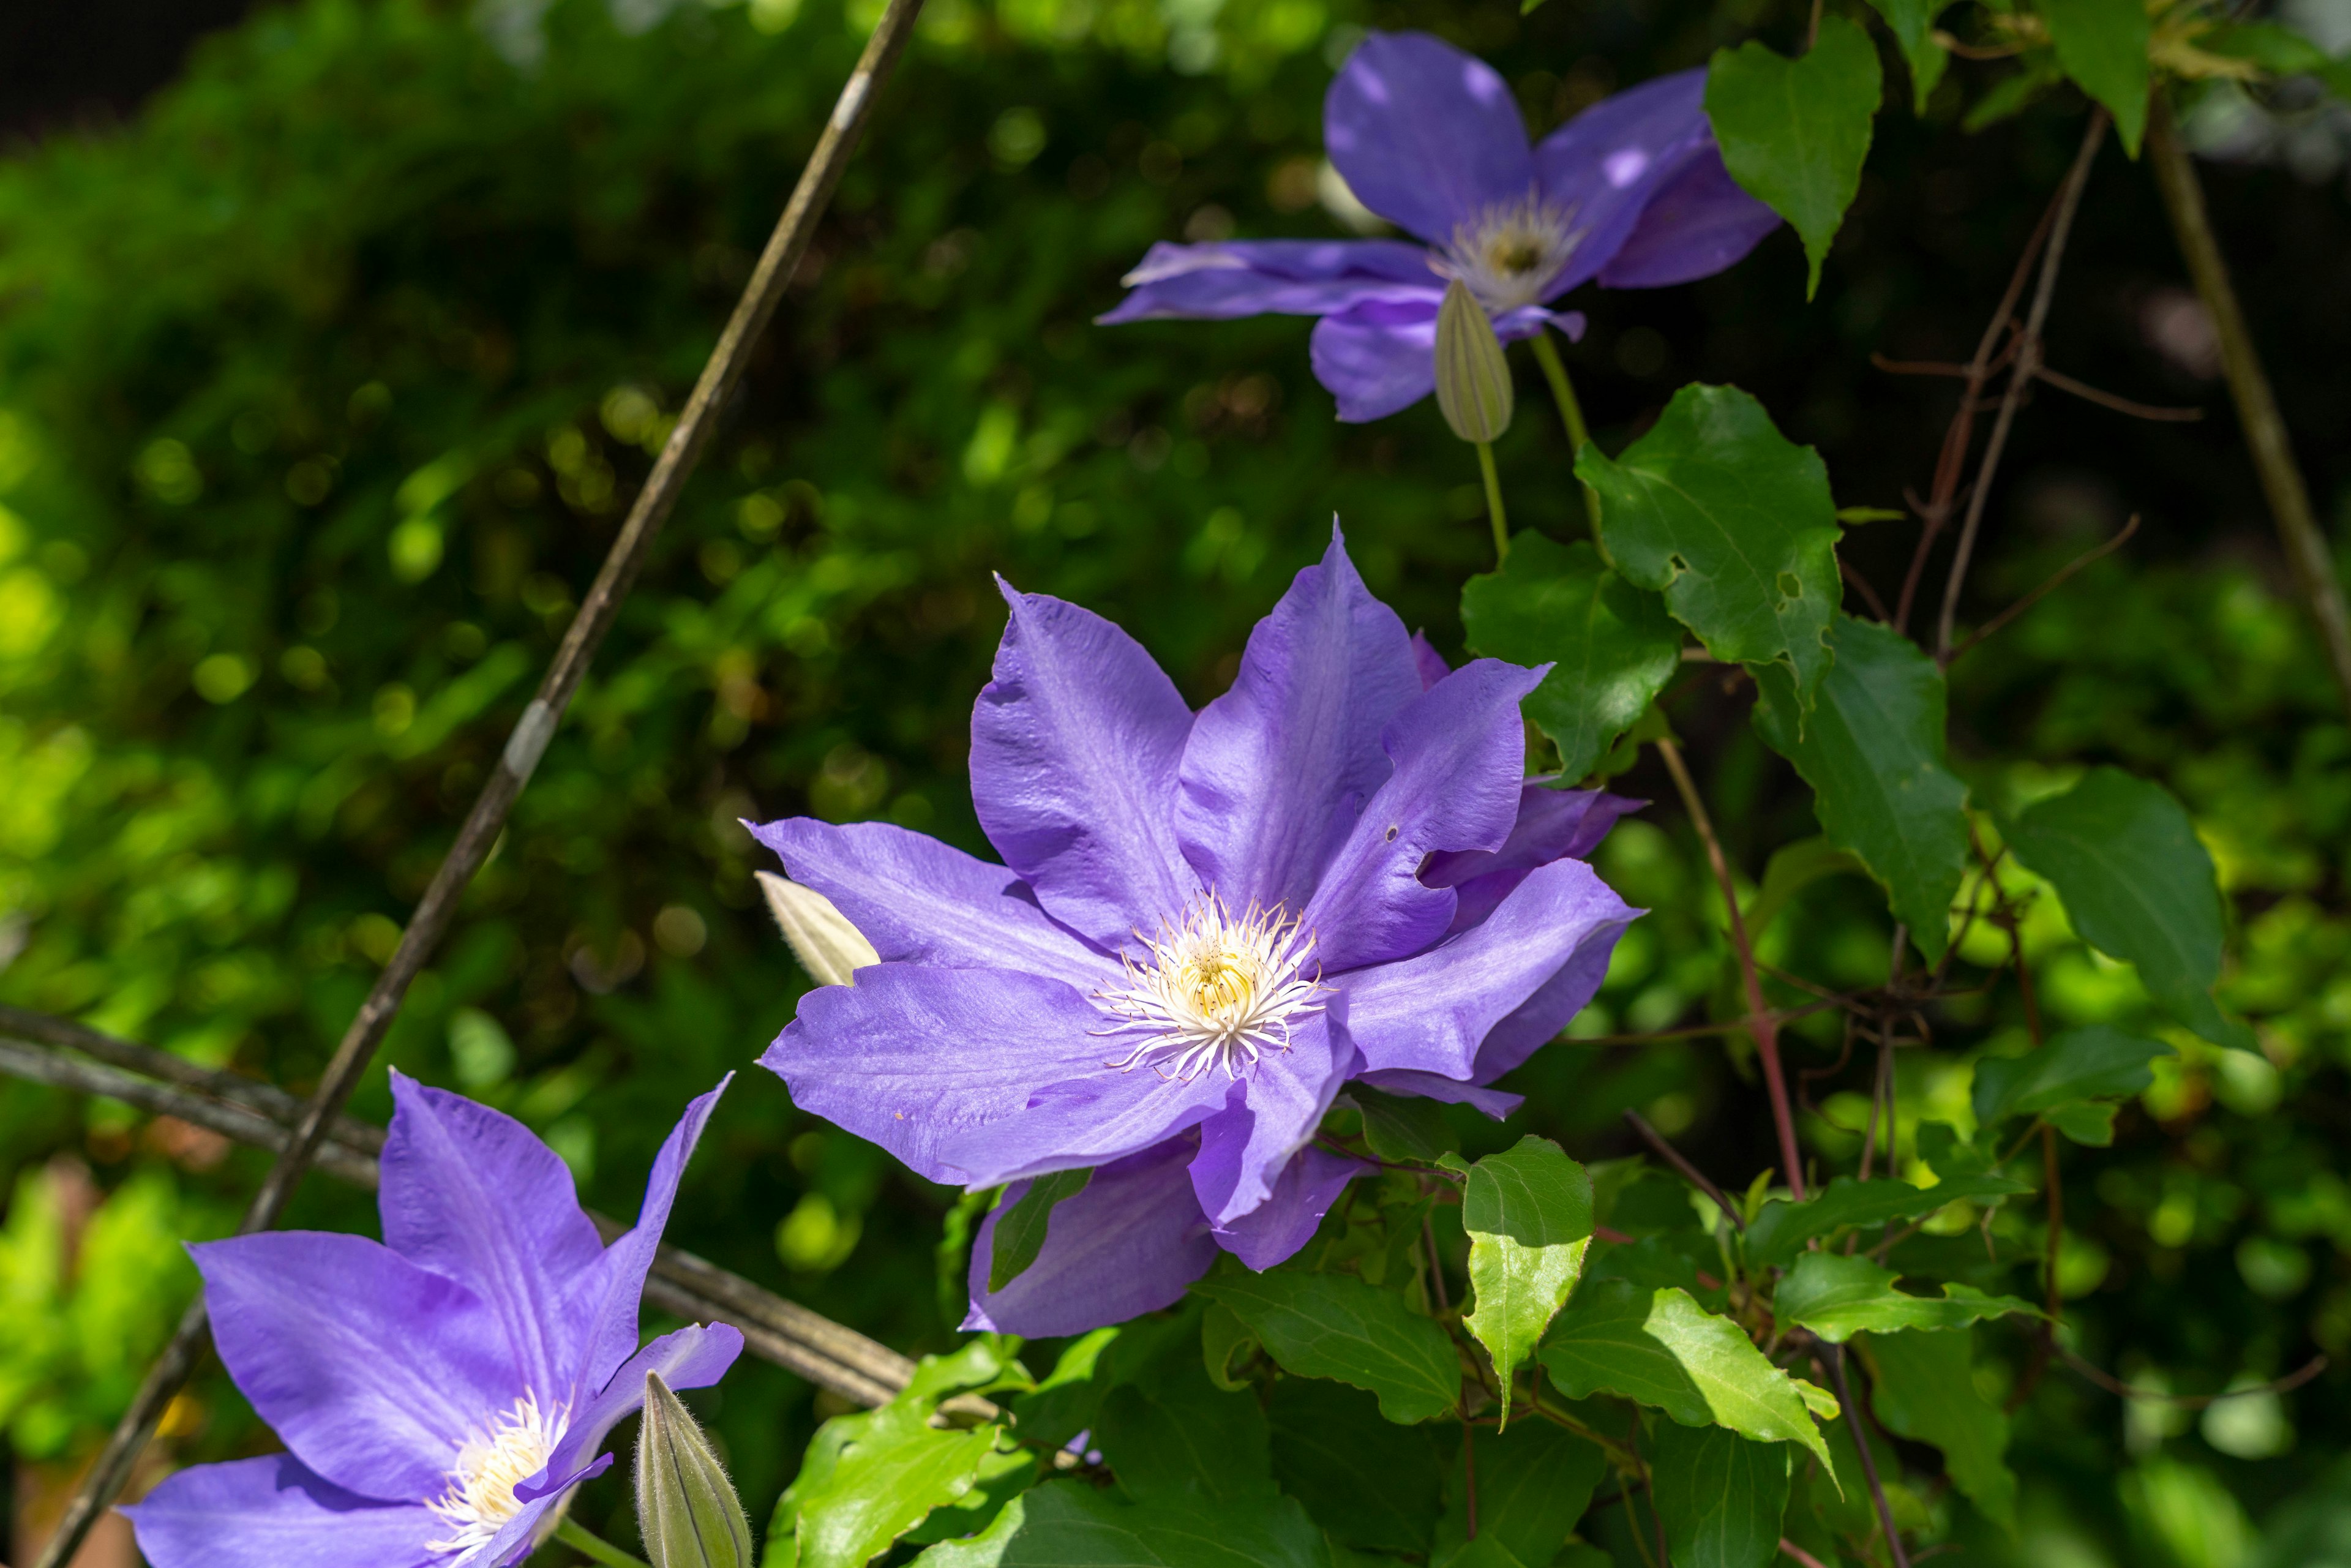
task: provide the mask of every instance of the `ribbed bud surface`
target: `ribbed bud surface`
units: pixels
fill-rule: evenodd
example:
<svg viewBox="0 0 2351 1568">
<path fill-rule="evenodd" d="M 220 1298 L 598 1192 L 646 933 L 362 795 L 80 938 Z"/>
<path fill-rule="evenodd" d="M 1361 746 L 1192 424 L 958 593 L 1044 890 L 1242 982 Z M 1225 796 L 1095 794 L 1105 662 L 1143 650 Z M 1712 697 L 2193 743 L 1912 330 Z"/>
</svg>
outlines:
<svg viewBox="0 0 2351 1568">
<path fill-rule="evenodd" d="M 635 1487 L 640 1531 L 652 1568 L 752 1568 L 754 1561 L 747 1518 L 715 1450 L 687 1410 L 657 1375 L 649 1372 L 636 1458 Z"/>
<path fill-rule="evenodd" d="M 1441 411 L 1456 434 L 1466 442 L 1491 444 L 1509 428 L 1514 411 L 1514 391 L 1501 344 L 1488 316 L 1468 287 L 1457 277 L 1448 285 L 1439 310 L 1435 348 L 1435 391 Z"/>
</svg>

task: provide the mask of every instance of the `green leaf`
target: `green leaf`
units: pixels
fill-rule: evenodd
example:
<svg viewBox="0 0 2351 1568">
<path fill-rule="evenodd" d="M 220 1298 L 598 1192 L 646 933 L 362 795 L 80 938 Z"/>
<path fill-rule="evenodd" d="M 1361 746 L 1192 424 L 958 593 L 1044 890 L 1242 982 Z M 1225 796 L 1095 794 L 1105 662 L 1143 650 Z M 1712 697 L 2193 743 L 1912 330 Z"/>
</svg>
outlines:
<svg viewBox="0 0 2351 1568">
<path fill-rule="evenodd" d="M 1087 1168 L 1042 1175 L 1024 1184 L 1018 1198 L 1010 1202 L 996 1223 L 988 1277 L 988 1291 L 1000 1291 L 1034 1262 L 1045 1241 L 1051 1211 L 1055 1206 L 1083 1190 L 1092 1173 Z M 1006 1188 L 1008 1198 L 1014 1188 Z"/>
<path fill-rule="evenodd" d="M 1790 676 L 1776 665 L 1757 670 L 1756 732 L 1793 764 L 1815 792 L 1817 816 L 1830 841 L 1856 854 L 1886 892 L 1893 912 L 1930 964 L 1939 960 L 1948 946 L 1950 905 L 1963 878 L 1969 848 L 1965 787 L 1946 765 L 1946 688 L 1940 669 L 1916 644 L 1881 623 L 1839 616 L 1833 635 L 1834 664 L 1823 681 L 1810 717 L 1801 713 Z"/>
<path fill-rule="evenodd" d="M 1881 71 L 1876 46 L 1860 25 L 1834 14 L 1822 18 L 1816 41 L 1809 52 L 1792 61 L 1752 41 L 1712 56 L 1704 102 L 1727 168 L 1738 183 L 1792 224 L 1803 242 L 1809 265 L 1807 298 L 1816 293 L 1823 259 L 1856 193 L 1881 96 Z"/>
<path fill-rule="evenodd" d="M 1270 1425 L 1272 1473 L 1283 1490 L 1301 1500 L 1316 1522 L 1344 1544 L 1369 1551 L 1426 1554 L 1440 1504 L 1441 1464 L 1428 1427 L 1402 1427 L 1379 1419 L 1375 1398 L 1365 1392 L 1327 1380 L 1285 1377 L 1274 1383 L 1266 1412 Z"/>
<path fill-rule="evenodd" d="M 1638 720 L 1679 667 L 1682 634 L 1655 595 L 1634 587 L 1612 571 L 1588 542 L 1559 543 L 1531 529 L 1517 536 L 1500 570 L 1471 579 L 1462 591 L 1461 612 L 1470 647 L 1483 654 L 1529 665 L 1552 663 L 1554 666 L 1523 705 L 1525 714 L 1559 747 L 1562 779 L 1578 781 L 1593 771 L 1614 742 Z"/>
<path fill-rule="evenodd" d="M 1786 664 L 1802 701 L 1809 703 L 1831 661 L 1825 638 L 1842 591 L 1834 552 L 1839 533 L 1824 465 L 1813 450 L 1787 442 L 1755 399 L 1736 388 L 1691 384 L 1677 392 L 1654 427 L 1613 461 L 1590 444 L 1578 454 L 1575 471 L 1601 499 L 1601 543 L 1624 578 L 1641 587 L 1664 592 L 1668 610 L 1720 661 L 1750 664 Z"/>
<path fill-rule="evenodd" d="M 905 1542 L 921 1545 L 972 1535 L 987 1529 L 1005 1505 L 1037 1482 L 1042 1461 L 1039 1452 L 1017 1445 L 1008 1433 L 999 1433 L 997 1448 L 981 1461 L 970 1490 L 953 1501 L 936 1508 L 917 1526 L 900 1538 Z"/>
<path fill-rule="evenodd" d="M 1347 1084 L 1345 1094 L 1356 1103 L 1363 1115 L 1365 1139 L 1373 1153 L 1384 1160 L 1410 1164 L 1431 1164 L 1458 1146 L 1441 1103 L 1419 1097 L 1391 1095 L 1357 1082 Z"/>
<path fill-rule="evenodd" d="M 1645 1332 L 1656 1292 L 1626 1279 L 1593 1280 L 1580 1290 L 1555 1322 L 1539 1354 L 1542 1366 L 1562 1392 L 1575 1400 L 1606 1393 L 1662 1409 L 1676 1421 L 1691 1426 L 1709 1425 L 1714 1418 L 1704 1396 L 1672 1352 Z"/>
<path fill-rule="evenodd" d="M 1217 1391 L 1196 1359 L 1173 1355 L 1155 1365 L 1150 1378 L 1119 1387 L 1106 1397 L 1092 1437 L 1128 1497 L 1139 1502 L 1176 1492 L 1227 1501 L 1272 1490 L 1267 1416 L 1252 1394 Z"/>
<path fill-rule="evenodd" d="M 1925 1217 L 1954 1201 L 1994 1198 L 2032 1191 L 2028 1185 L 1988 1173 L 1949 1175 L 1932 1187 L 1920 1188 L 1900 1180 L 1881 1178 L 1864 1183 L 1841 1176 L 1803 1204 L 1776 1198 L 1767 1203 L 1745 1233 L 1747 1257 L 1757 1266 L 1788 1263 L 1811 1239 L 1831 1237 L 1848 1228 L 1877 1226 Z"/>
<path fill-rule="evenodd" d="M 1123 1325 L 1095 1330 L 1067 1345 L 1052 1372 L 1033 1389 L 1013 1397 L 1012 1406 L 1021 1437 L 1049 1448 L 1058 1448 L 1096 1422 L 1102 1403 L 1111 1391 L 1134 1380 L 1159 1360 L 1177 1351 L 1200 1332 L 1196 1313 L 1190 1312 L 1139 1319 Z"/>
<path fill-rule="evenodd" d="M 992 1425 L 961 1430 L 933 1428 L 928 1422 L 941 1400 L 958 1389 L 989 1382 L 1002 1367 L 1001 1358 L 992 1343 L 980 1339 L 948 1357 L 925 1357 L 907 1389 L 886 1406 L 825 1422 L 810 1444 L 799 1475 L 778 1502 L 763 1558 L 764 1568 L 861 1568 L 938 1507 L 954 1502 L 971 1491 L 1001 1429 Z"/>
<path fill-rule="evenodd" d="M 1930 1444 L 1941 1451 L 1952 1483 L 1987 1516 L 2013 1532 L 2017 1481 L 2003 1459 L 2010 1434 L 2007 1416 L 1977 1388 L 1971 1364 L 1971 1332 L 1869 1337 L 1856 1343 L 1873 1374 L 1872 1406 L 1880 1422 L 1895 1434 Z"/>
<path fill-rule="evenodd" d="M 1895 37 L 1910 69 L 1913 82 L 1914 112 L 1923 116 L 1928 97 L 1939 82 L 1949 63 L 1948 50 L 1933 37 L 1933 23 L 1950 0 L 1871 0 Z"/>
<path fill-rule="evenodd" d="M 1705 1400 L 1715 1423 L 1758 1442 L 1798 1441 L 1827 1463 L 1826 1448 L 1804 1397 L 1789 1375 L 1766 1357 L 1736 1322 L 1704 1310 L 1686 1291 L 1669 1288 L 1656 1291 L 1644 1331 L 1672 1353 Z"/>
<path fill-rule="evenodd" d="M 1483 1157 L 1468 1168 L 1461 1218 L 1471 1244 L 1468 1268 L 1476 1303 L 1463 1323 L 1491 1356 L 1501 1388 L 1501 1423 L 1508 1424 L 1515 1371 L 1534 1353 L 1552 1320 L 1581 1277 L 1593 1223 L 1593 1185 L 1584 1167 L 1547 1139 L 1529 1135 L 1509 1151 Z"/>
<path fill-rule="evenodd" d="M 1548 1565 L 1585 1511 L 1593 1493 L 1607 1469 L 1606 1454 L 1595 1445 L 1547 1421 L 1526 1421 L 1500 1435 L 1479 1429 L 1466 1437 L 1475 1466 L 1478 1536 L 1474 1544 L 1467 1541 L 1466 1477 L 1460 1458 L 1452 1465 L 1449 1502 L 1438 1528 L 1430 1568 L 1470 1568 L 1479 1549 L 1499 1549 L 1520 1563 Z"/>
<path fill-rule="evenodd" d="M 2007 844 L 2022 862 L 2053 884 L 2076 933 L 2105 955 L 2133 964 L 2148 993 L 2178 1020 L 2213 1043 L 2255 1051 L 2258 1042 L 2247 1026 L 2224 1015 L 2211 995 L 2222 963 L 2223 909 L 2214 867 L 2184 808 L 2163 787 L 2107 767 L 2087 773 L 2071 791 L 2028 807 L 2006 830 Z"/>
<path fill-rule="evenodd" d="M 1253 1385 L 1250 1377 L 1234 1375 L 1236 1362 L 1246 1367 L 1261 1348 L 1256 1337 L 1234 1312 L 1218 1303 L 1210 1303 L 1202 1317 L 1202 1350 L 1204 1367 L 1211 1382 L 1220 1389 L 1230 1393 Z"/>
<path fill-rule="evenodd" d="M 1295 1500 L 1270 1493 L 1238 1505 L 1212 1503 L 1189 1496 L 1160 1498 L 1144 1504 L 1129 1504 L 1079 1481 L 1055 1481 L 1032 1489 L 1007 1505 L 989 1529 L 976 1538 L 934 1545 L 914 1561 L 925 1568 L 1330 1568 L 1330 1552 L 1322 1534 Z"/>
<path fill-rule="evenodd" d="M 2143 0 L 2036 0 L 2036 7 L 2046 24 L 2060 66 L 2083 90 L 2110 111 L 2126 152 L 2136 159 L 2147 120 L 2151 81 L 2149 49 L 2152 35 L 2149 13 Z"/>
<path fill-rule="evenodd" d="M 1751 942 L 1759 939 L 1802 889 L 1828 876 L 1846 873 L 1867 875 L 1866 869 L 1855 854 L 1833 845 L 1825 836 L 1816 836 L 1782 846 L 1768 860 L 1762 882 L 1753 900 L 1741 912 Z"/>
<path fill-rule="evenodd" d="M 1228 1306 L 1254 1332 L 1279 1366 L 1299 1376 L 1332 1378 L 1374 1393 L 1386 1419 L 1409 1425 L 1455 1409 L 1461 1389 L 1461 1365 L 1452 1342 L 1437 1322 L 1412 1311 L 1400 1290 L 1379 1289 L 1352 1276 L 1277 1269 L 1259 1275 L 1238 1271 L 1195 1283 L 1193 1292 Z"/>
<path fill-rule="evenodd" d="M 2017 114 L 2064 78 L 2046 57 L 2028 57 L 2022 68 L 2001 78 L 1962 116 L 1962 129 L 1970 135 Z"/>
<path fill-rule="evenodd" d="M 1776 1559 L 1790 1489 L 1792 1448 L 1785 1443 L 1754 1443 L 1721 1427 L 1689 1429 L 1668 1425 L 1656 1430 L 1651 1463 L 1653 1497 L 1667 1534 L 1670 1561 L 1679 1568 L 1765 1568 Z"/>
<path fill-rule="evenodd" d="M 1799 1323 L 1831 1343 L 1842 1343 L 1857 1332 L 1893 1333 L 1912 1330 L 1938 1331 L 1964 1327 L 1979 1319 L 2013 1312 L 2034 1313 L 2036 1308 L 2012 1297 L 1989 1295 L 1962 1284 L 1946 1284 L 1941 1299 L 1905 1294 L 1894 1289 L 1897 1275 L 1864 1257 L 1810 1250 L 1801 1256 L 1777 1287 L 1772 1308 L 1781 1333 Z"/>
<path fill-rule="evenodd" d="M 1989 1128 L 2011 1116 L 2041 1115 L 2058 1124 L 2060 1113 L 2088 1108 L 2085 1102 L 2134 1097 L 2152 1083 L 2151 1060 L 2173 1053 L 2169 1046 L 2103 1025 L 2092 1025 L 2066 1031 L 2021 1057 L 1982 1059 L 1975 1066 L 1971 1102 L 1979 1125 Z M 2112 1109 L 2101 1107 L 2106 1136 L 2087 1141 L 2110 1142 Z M 2074 1119 L 2074 1124 L 2088 1129 L 2098 1127 L 2099 1118 Z"/>
</svg>

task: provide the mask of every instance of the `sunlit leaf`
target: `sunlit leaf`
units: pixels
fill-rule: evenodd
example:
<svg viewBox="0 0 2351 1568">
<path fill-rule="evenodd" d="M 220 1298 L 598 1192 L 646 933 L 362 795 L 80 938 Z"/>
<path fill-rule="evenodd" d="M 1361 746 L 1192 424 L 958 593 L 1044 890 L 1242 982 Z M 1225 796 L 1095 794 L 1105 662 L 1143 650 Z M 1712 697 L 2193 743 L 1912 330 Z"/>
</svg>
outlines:
<svg viewBox="0 0 2351 1568">
<path fill-rule="evenodd" d="M 1468 1167 L 1462 1210 L 1463 1225 L 1470 1239 L 1468 1269 L 1475 1303 L 1463 1323 L 1492 1358 L 1502 1394 L 1501 1419 L 1507 1426 L 1515 1372 L 1535 1351 L 1551 1322 L 1581 1276 L 1593 1222 L 1593 1186 L 1584 1167 L 1548 1140 L 1530 1135 L 1508 1151 L 1486 1156 Z"/>
<path fill-rule="evenodd" d="M 1773 1300 L 1774 1315 L 1782 1333 L 1797 1323 L 1832 1343 L 1842 1343 L 1857 1333 L 1888 1333 L 1911 1330 L 1934 1331 L 1964 1327 L 1980 1319 L 2036 1310 L 2029 1303 L 2011 1297 L 1989 1295 L 1962 1284 L 1947 1284 L 1941 1297 L 1906 1294 L 1895 1289 L 1898 1275 L 1864 1257 L 1827 1251 L 1803 1253 L 1779 1283 Z"/>
<path fill-rule="evenodd" d="M 1826 1451 L 1808 1405 L 1788 1373 L 1771 1362 L 1734 1321 L 1707 1312 L 1680 1289 L 1661 1289 L 1656 1292 L 1644 1332 L 1670 1351 L 1699 1392 L 1716 1423 L 1759 1443 L 1797 1441 L 1827 1462 Z"/>
</svg>

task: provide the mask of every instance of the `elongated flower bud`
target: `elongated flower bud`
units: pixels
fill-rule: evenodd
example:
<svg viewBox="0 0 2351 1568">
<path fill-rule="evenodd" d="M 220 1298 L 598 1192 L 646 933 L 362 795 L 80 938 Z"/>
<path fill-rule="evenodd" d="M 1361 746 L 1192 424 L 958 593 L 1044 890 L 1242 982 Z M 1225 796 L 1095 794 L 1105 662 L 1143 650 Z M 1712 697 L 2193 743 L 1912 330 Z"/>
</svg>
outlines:
<svg viewBox="0 0 2351 1568">
<path fill-rule="evenodd" d="M 1457 435 L 1465 442 L 1491 444 L 1508 429 L 1514 413 L 1514 391 L 1502 347 L 1488 315 L 1467 286 L 1457 277 L 1447 287 L 1438 314 L 1435 351 L 1435 391 L 1442 413 Z"/>
<path fill-rule="evenodd" d="M 657 1374 L 648 1373 L 636 1458 L 635 1487 L 640 1531 L 652 1568 L 753 1568 L 754 1561 L 747 1517 L 718 1458 L 698 1425 Z"/>
<path fill-rule="evenodd" d="M 855 968 L 878 964 L 881 958 L 873 946 L 823 894 L 768 872 L 755 874 L 778 927 L 803 968 L 821 985 L 851 984 Z"/>
</svg>

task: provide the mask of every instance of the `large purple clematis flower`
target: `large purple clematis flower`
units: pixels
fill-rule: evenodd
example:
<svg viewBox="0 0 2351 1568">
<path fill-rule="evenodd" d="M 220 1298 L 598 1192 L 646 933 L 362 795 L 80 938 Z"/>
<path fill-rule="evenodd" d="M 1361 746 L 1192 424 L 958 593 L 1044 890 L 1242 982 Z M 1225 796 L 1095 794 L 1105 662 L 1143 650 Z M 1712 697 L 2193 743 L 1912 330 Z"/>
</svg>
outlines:
<svg viewBox="0 0 2351 1568">
<path fill-rule="evenodd" d="M 1526 780 L 1520 702 L 1542 674 L 1489 659 L 1448 673 L 1366 589 L 1335 538 L 1251 635 L 1233 688 L 1195 715 L 1146 653 L 1121 629 L 1076 605 L 1006 590 L 1010 620 L 973 720 L 972 789 L 980 822 L 1006 863 L 995 866 L 890 824 L 786 820 L 753 828 L 797 882 L 828 897 L 883 960 L 810 994 L 762 1061 L 787 1080 L 799 1104 L 882 1145 L 930 1180 L 982 1186 L 1092 1166 L 1089 1185 L 1054 1208 L 1039 1260 L 998 1293 L 986 1291 L 993 1220 L 974 1249 L 971 1324 L 1031 1335 L 1076 1332 L 1167 1304 L 1224 1249 L 1263 1270 L 1300 1248 L 1359 1166 L 1309 1142 L 1348 1081 L 1505 1112 L 1517 1101 L 1486 1087 L 1552 1037 L 1591 998 L 1630 911 L 1580 859 L 1630 802 Z"/>
<path fill-rule="evenodd" d="M 1318 316 L 1311 354 L 1316 377 L 1336 395 L 1342 420 L 1364 422 L 1401 410 L 1431 392 L 1437 313 L 1447 281 L 1458 277 L 1484 306 L 1505 341 L 1535 336 L 1549 325 L 1580 337 L 1583 318 L 1550 304 L 1587 280 L 1613 287 L 1662 287 L 1710 275 L 1740 260 L 1780 220 L 1728 175 L 1703 110 L 1704 68 L 1656 78 L 1592 106 L 1531 149 L 1511 91 L 1490 67 L 1426 34 L 1370 34 L 1332 83 L 1324 107 L 1328 156 L 1364 204 L 1423 241 L 1232 241 L 1185 246 L 1156 244 L 1124 280 L 1134 292 L 1100 320 L 1108 324 L 1159 318 L 1226 319 L 1269 312 Z"/>
<path fill-rule="evenodd" d="M 385 1243 L 333 1232 L 267 1232 L 194 1247 L 217 1344 L 235 1382 L 287 1445 L 287 1453 L 183 1470 L 129 1510 L 141 1552 L 155 1568 L 493 1568 L 520 1561 L 556 1525 L 574 1487 L 612 1464 L 594 1451 L 613 1425 L 640 1406 L 648 1371 L 677 1388 L 714 1384 L 739 1354 L 743 1338 L 731 1325 L 690 1326 L 638 1347 L 639 1299 L 686 1161 L 724 1085 L 695 1101 L 658 1153 L 636 1227 L 606 1248 L 579 1204 L 568 1167 L 517 1121 L 394 1073 L 395 1114 L 382 1158 L 380 1205 Z"/>
</svg>

